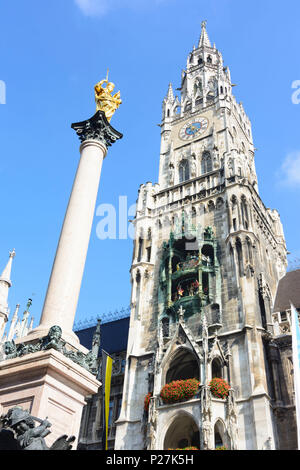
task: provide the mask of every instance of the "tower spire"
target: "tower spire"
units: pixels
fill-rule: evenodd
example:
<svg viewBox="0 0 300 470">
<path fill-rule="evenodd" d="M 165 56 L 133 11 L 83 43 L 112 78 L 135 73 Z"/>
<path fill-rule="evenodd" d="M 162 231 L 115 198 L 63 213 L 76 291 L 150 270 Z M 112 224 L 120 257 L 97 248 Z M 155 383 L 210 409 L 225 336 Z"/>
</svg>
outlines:
<svg viewBox="0 0 300 470">
<path fill-rule="evenodd" d="M 211 44 L 207 33 L 206 28 L 207 21 L 205 20 L 201 22 L 201 33 L 198 45 L 198 48 L 204 46 L 211 47 Z"/>
<path fill-rule="evenodd" d="M 172 102 L 174 101 L 174 95 L 173 90 L 172 83 L 169 83 L 168 91 L 167 94 L 166 99 Z"/>
</svg>

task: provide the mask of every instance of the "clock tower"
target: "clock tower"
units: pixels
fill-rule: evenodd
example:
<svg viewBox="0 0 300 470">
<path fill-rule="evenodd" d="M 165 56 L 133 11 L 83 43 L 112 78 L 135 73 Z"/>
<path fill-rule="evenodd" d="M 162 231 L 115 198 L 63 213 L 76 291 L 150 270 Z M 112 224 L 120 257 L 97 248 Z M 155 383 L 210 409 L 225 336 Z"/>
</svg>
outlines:
<svg viewBox="0 0 300 470">
<path fill-rule="evenodd" d="M 271 348 L 273 335 L 272 307 L 279 279 L 284 276 L 287 264 L 285 239 L 278 212 L 266 207 L 259 196 L 254 159 L 255 155 L 250 121 L 242 105 L 235 100 L 229 67 L 224 66 L 222 55 L 210 41 L 206 29 L 206 22 L 202 22 L 200 39 L 187 58 L 186 66 L 181 75 L 180 96 L 176 96 L 170 83 L 162 108 L 160 160 L 158 184 L 147 183 L 140 185 L 135 220 L 135 238 L 131 271 L 131 312 L 122 408 L 117 423 L 115 449 L 163 449 L 194 447 L 201 449 L 213 449 L 224 446 L 229 449 L 278 449 L 277 417 L 274 411 L 276 368 L 272 362 Z M 224 387 L 219 393 L 212 388 L 214 382 Z M 191 393 L 191 380 L 196 378 L 197 388 Z"/>
</svg>

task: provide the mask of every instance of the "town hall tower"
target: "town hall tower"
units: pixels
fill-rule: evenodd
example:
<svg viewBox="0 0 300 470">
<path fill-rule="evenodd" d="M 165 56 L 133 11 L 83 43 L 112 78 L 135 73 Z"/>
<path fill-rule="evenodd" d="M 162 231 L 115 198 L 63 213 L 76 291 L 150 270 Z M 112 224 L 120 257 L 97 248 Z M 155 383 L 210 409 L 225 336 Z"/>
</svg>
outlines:
<svg viewBox="0 0 300 470">
<path fill-rule="evenodd" d="M 136 233 L 131 270 L 131 312 L 122 406 L 117 425 L 115 449 L 167 449 L 191 447 L 210 449 L 224 446 L 228 449 L 276 449 L 280 438 L 274 406 L 276 399 L 276 364 L 272 362 L 272 340 L 274 333 L 272 310 L 278 282 L 285 275 L 287 263 L 285 239 L 278 211 L 267 208 L 260 198 L 255 167 L 255 154 L 250 121 L 242 105 L 235 100 L 229 68 L 223 65 L 222 55 L 210 41 L 203 21 L 199 42 L 189 55 L 181 77 L 180 96 L 175 96 L 171 83 L 162 106 L 160 161 L 158 184 L 147 183 L 140 186 L 134 223 Z M 163 400 L 160 392 L 167 383 L 196 378 L 199 383 L 195 396 L 174 402 Z M 212 378 L 223 379 L 229 386 L 229 392 L 221 398 L 213 394 L 210 385 Z"/>
</svg>

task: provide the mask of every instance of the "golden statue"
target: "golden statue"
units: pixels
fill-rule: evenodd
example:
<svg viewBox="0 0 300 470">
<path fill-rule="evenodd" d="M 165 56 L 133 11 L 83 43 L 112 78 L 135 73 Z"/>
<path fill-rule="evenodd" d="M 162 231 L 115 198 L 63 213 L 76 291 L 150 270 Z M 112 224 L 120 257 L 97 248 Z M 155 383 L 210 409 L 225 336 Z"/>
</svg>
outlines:
<svg viewBox="0 0 300 470">
<path fill-rule="evenodd" d="M 112 94 L 115 86 L 114 83 L 108 81 L 108 72 L 107 77 L 96 84 L 94 88 L 95 92 L 96 112 L 100 110 L 104 112 L 107 119 L 110 123 L 111 118 L 116 110 L 122 102 L 120 98 L 120 91 L 119 91 L 113 95 Z M 106 83 L 106 87 L 103 86 L 104 83 Z"/>
</svg>

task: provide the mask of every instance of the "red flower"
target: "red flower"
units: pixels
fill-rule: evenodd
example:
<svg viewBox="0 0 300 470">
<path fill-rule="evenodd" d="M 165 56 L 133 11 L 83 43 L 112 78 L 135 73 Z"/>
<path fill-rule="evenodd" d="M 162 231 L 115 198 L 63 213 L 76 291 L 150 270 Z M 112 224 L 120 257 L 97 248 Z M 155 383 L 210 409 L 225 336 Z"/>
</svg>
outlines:
<svg viewBox="0 0 300 470">
<path fill-rule="evenodd" d="M 146 412 L 148 412 L 150 400 L 151 396 L 152 398 L 152 394 L 150 391 L 146 396 L 144 400 L 144 408 Z"/>
<path fill-rule="evenodd" d="M 179 448 L 174 448 L 176 449 L 172 448 L 167 449 L 169 450 L 200 450 L 196 447 L 190 446 L 191 447 Z"/>
<path fill-rule="evenodd" d="M 210 381 L 209 385 L 212 395 L 218 398 L 222 398 L 222 399 L 228 396 L 230 388 L 230 386 L 224 379 L 220 378 L 214 378 Z"/>
</svg>

